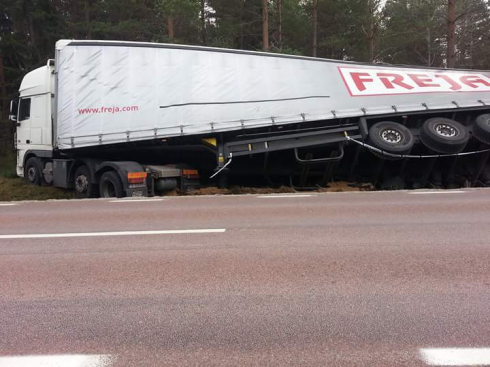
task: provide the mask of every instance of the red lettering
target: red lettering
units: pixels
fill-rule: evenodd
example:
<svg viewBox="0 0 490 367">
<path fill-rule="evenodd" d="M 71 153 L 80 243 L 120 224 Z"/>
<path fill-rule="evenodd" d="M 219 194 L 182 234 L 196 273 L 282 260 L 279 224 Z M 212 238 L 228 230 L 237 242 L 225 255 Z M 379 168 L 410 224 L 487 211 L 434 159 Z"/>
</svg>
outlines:
<svg viewBox="0 0 490 367">
<path fill-rule="evenodd" d="M 449 75 L 443 74 L 436 74 L 435 76 L 436 78 L 440 78 L 450 84 L 451 88 L 451 90 L 458 90 L 462 89 L 461 85 L 460 85 L 452 79 Z"/>
<path fill-rule="evenodd" d="M 354 72 L 350 73 L 351 77 L 359 91 L 363 91 L 367 89 L 366 88 L 364 84 L 368 82 L 373 82 L 373 79 L 371 78 L 369 73 L 365 73 Z M 363 77 L 367 77 L 368 78 L 363 78 Z"/>
<path fill-rule="evenodd" d="M 440 87 L 440 85 L 439 84 L 431 83 L 429 83 L 434 81 L 427 75 L 423 74 L 406 74 L 420 87 Z"/>
<path fill-rule="evenodd" d="M 474 76 L 462 76 L 460 79 L 461 82 L 472 88 L 478 88 L 480 87 L 476 84 L 481 84 L 485 86 L 490 87 L 490 83 L 484 80 L 478 76 L 472 75 Z"/>
<path fill-rule="evenodd" d="M 112 113 L 112 114 L 121 112 L 138 111 L 140 107 L 136 106 L 120 107 L 119 106 L 107 107 L 102 106 L 99 108 L 84 108 L 78 109 L 78 113 L 81 114 L 89 114 L 108 113 Z"/>
<path fill-rule="evenodd" d="M 414 87 L 407 84 L 403 82 L 404 78 L 403 75 L 398 74 L 386 73 L 377 73 L 377 75 L 380 79 L 381 81 L 387 89 L 395 89 L 394 85 L 410 90 L 414 88 Z M 388 79 L 391 78 L 391 80 Z"/>
</svg>

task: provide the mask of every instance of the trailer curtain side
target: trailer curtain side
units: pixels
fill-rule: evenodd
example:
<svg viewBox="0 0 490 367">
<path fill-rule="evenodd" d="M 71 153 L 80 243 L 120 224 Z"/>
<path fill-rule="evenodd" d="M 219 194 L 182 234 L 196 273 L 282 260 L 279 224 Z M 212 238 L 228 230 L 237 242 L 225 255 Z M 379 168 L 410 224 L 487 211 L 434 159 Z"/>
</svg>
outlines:
<svg viewBox="0 0 490 367">
<path fill-rule="evenodd" d="M 66 41 L 57 45 L 56 64 L 57 87 L 56 118 L 56 145 L 60 150 L 101 145 L 198 134 L 211 134 L 216 132 L 355 116 L 388 114 L 395 110 L 401 112 L 481 106 L 490 103 L 490 76 L 489 72 L 406 68 L 350 63 L 300 57 L 172 45 L 91 41 Z"/>
</svg>

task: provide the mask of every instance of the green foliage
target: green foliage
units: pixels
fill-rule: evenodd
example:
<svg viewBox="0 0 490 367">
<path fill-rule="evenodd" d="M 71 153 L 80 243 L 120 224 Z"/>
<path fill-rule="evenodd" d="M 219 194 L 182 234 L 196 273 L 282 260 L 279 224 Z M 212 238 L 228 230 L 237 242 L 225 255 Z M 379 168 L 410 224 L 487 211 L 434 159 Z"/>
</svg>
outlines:
<svg viewBox="0 0 490 367">
<path fill-rule="evenodd" d="M 0 52 L 3 57 L 7 91 L 10 98 L 14 95 L 24 74 L 54 57 L 54 43 L 61 38 L 118 40 L 199 44 L 205 40 L 202 36 L 201 0 L 0 0 L 0 13 L 7 14 L 8 20 L 0 30 Z M 381 0 L 318 0 L 318 56 L 335 59 L 362 61 L 374 61 L 402 64 L 444 66 L 446 49 L 446 20 L 447 2 L 443 0 L 387 0 L 385 5 L 381 6 Z M 255 50 L 260 50 L 262 41 L 262 0 L 205 0 L 206 28 L 206 44 L 211 46 Z M 490 69 L 490 17 L 487 0 L 459 0 L 457 9 L 458 15 L 456 32 L 457 52 L 457 65 L 462 67 Z M 281 0 L 282 12 L 278 8 L 279 0 L 270 0 L 270 34 L 271 52 L 310 55 L 312 42 L 312 0 Z M 168 38 L 168 19 L 173 19 L 175 35 L 173 39 Z M 282 38 L 279 32 L 279 14 L 282 14 Z"/>
<path fill-rule="evenodd" d="M 307 11 L 306 7 L 296 0 L 282 0 L 283 12 L 283 47 L 282 51 L 286 53 L 308 55 L 310 47 L 311 29 L 310 13 Z"/>
<path fill-rule="evenodd" d="M 444 43 L 446 28 L 444 24 L 446 21 L 446 8 L 440 1 L 428 0 L 423 2 L 416 0 L 389 0 L 386 5 L 386 17 L 385 28 L 383 36 L 384 58 L 390 62 L 400 64 L 409 64 L 435 66 L 441 66 L 445 54 Z"/>
<path fill-rule="evenodd" d="M 15 168 L 16 166 L 16 156 L 15 152 L 9 150 L 3 149 L 1 150 L 0 151 L 0 177 L 7 178 L 13 178 L 17 177 Z"/>
<path fill-rule="evenodd" d="M 22 178 L 17 177 L 15 168 L 16 166 L 16 156 L 15 152 L 9 151 L 0 151 L 0 201 L 27 200 L 69 199 L 74 198 L 74 192 L 52 187 L 41 187 L 25 183 Z"/>
<path fill-rule="evenodd" d="M 157 8 L 161 10 L 164 14 L 174 16 L 180 16 L 189 17 L 189 19 L 194 21 L 198 16 L 200 8 L 200 0 L 157 0 L 156 2 Z"/>
<path fill-rule="evenodd" d="M 0 201 L 38 200 L 63 199 L 74 199 L 75 197 L 74 192 L 52 187 L 43 187 L 26 184 L 20 177 L 12 178 L 4 178 L 0 176 Z"/>
</svg>

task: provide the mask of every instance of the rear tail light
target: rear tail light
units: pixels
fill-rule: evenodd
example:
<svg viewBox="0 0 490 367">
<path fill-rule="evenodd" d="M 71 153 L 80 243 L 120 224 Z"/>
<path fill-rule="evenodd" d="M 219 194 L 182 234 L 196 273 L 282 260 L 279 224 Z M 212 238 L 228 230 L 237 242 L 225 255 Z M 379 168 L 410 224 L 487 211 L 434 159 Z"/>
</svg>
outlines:
<svg viewBox="0 0 490 367">
<path fill-rule="evenodd" d="M 145 172 L 131 172 L 133 173 L 128 173 L 127 177 L 130 184 L 141 184 L 145 182 L 147 177 L 147 173 Z"/>
<path fill-rule="evenodd" d="M 182 176 L 187 176 L 185 177 L 191 179 L 194 178 L 199 178 L 199 174 L 198 170 L 192 169 L 183 169 L 182 172 Z"/>
</svg>

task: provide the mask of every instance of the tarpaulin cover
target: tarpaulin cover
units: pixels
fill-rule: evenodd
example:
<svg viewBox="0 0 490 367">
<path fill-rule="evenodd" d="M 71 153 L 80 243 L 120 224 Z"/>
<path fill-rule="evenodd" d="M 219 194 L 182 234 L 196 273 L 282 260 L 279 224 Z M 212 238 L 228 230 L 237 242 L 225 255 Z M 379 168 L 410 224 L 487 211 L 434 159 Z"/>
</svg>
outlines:
<svg viewBox="0 0 490 367">
<path fill-rule="evenodd" d="M 186 46 L 124 42 L 84 41 L 59 41 L 57 45 L 56 64 L 57 79 L 55 132 L 58 149 L 65 149 L 198 134 L 212 134 L 217 132 L 319 120 L 391 113 L 481 106 L 490 103 L 490 73 L 481 71 L 462 71 L 438 69 L 419 69 L 361 64 L 311 58 Z"/>
</svg>

